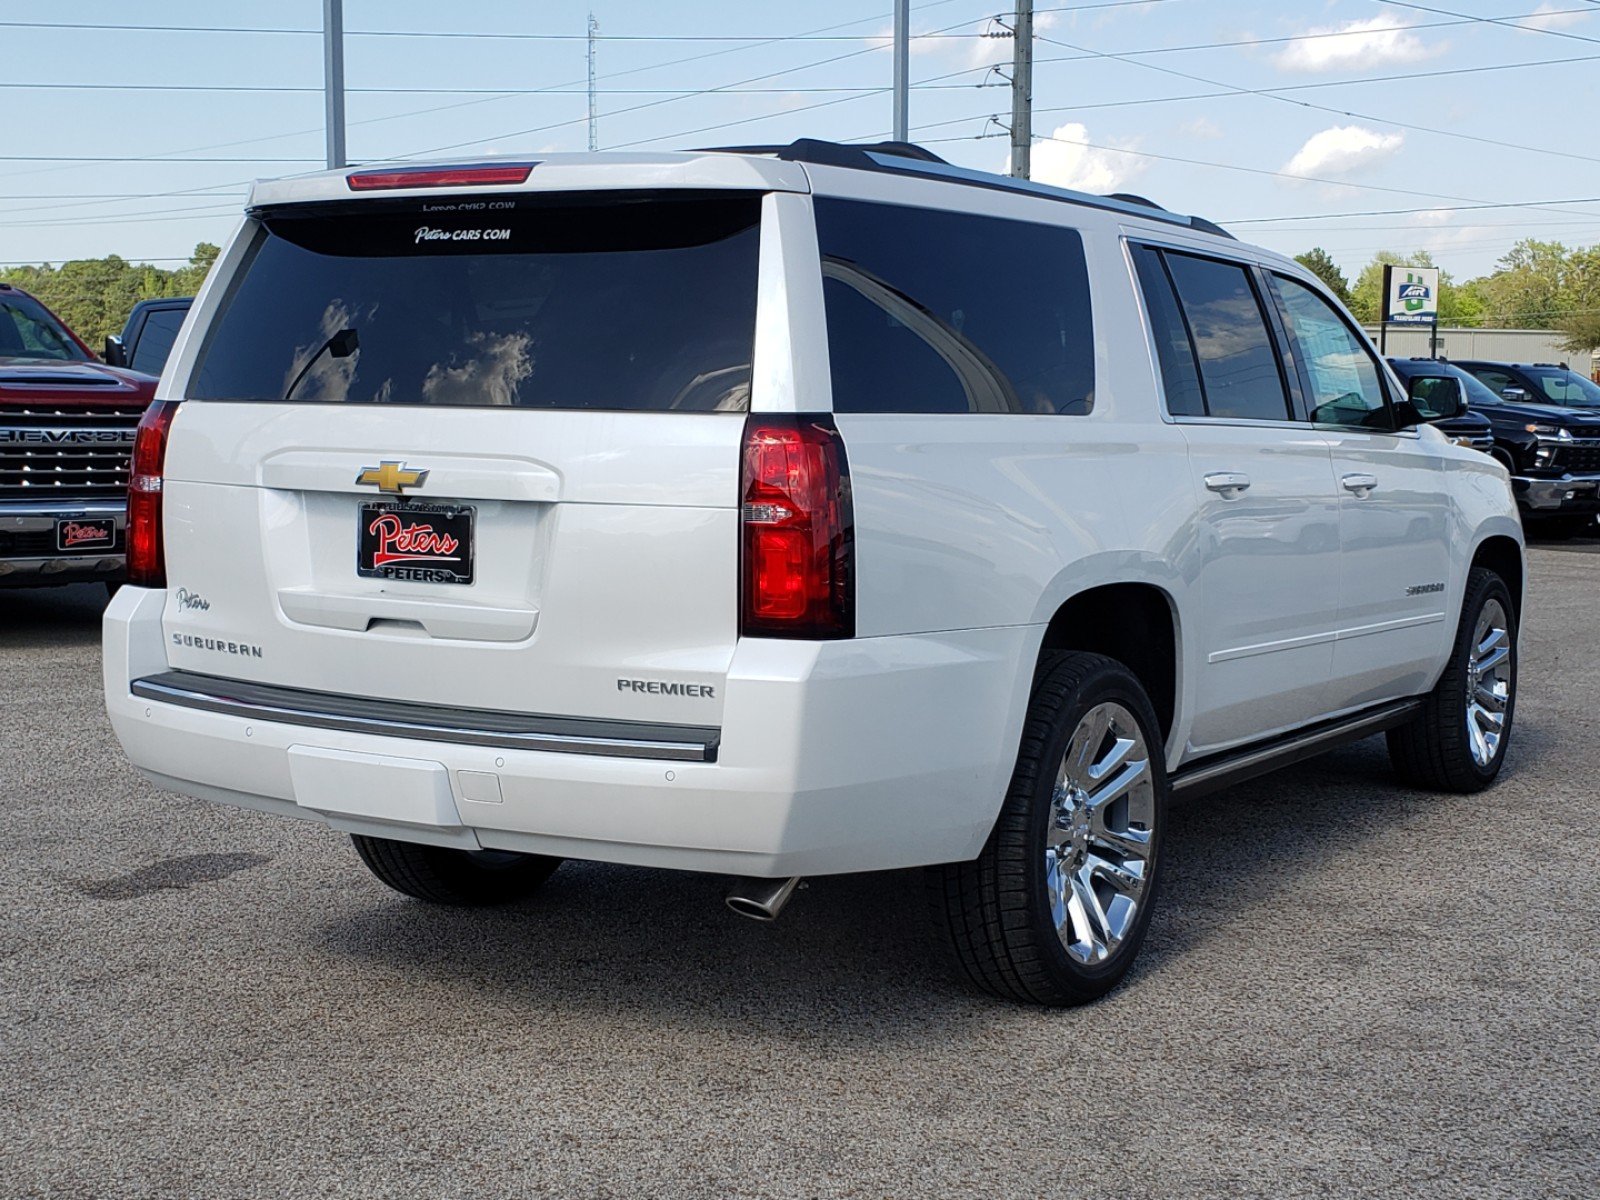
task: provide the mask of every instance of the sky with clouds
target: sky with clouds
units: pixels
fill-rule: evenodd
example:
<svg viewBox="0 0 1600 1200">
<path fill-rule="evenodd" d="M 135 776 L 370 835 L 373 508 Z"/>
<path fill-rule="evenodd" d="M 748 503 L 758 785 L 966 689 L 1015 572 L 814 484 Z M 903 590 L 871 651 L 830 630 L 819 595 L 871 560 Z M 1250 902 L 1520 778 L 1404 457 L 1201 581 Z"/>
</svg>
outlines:
<svg viewBox="0 0 1600 1200">
<path fill-rule="evenodd" d="M 1037 0 L 1033 177 L 1090 192 L 1133 191 L 1224 223 L 1242 237 L 1291 253 L 1322 244 L 1353 275 L 1376 251 L 1426 249 L 1458 277 L 1483 274 L 1514 241 L 1529 235 L 1586 246 L 1600 239 L 1600 196 L 1600 3 L 1595 0 L 1347 0 L 1270 4 L 1213 0 Z M 591 7 L 599 23 L 600 148 L 661 149 L 788 140 L 801 136 L 854 140 L 889 136 L 889 1 L 735 5 L 721 0 L 478 1 L 450 6 L 411 0 L 346 0 L 349 155 L 359 162 L 422 154 L 533 153 L 586 149 L 585 24 Z M 157 10 L 104 0 L 62 0 L 53 7 L 0 13 L 8 120 L 0 151 L 0 264 L 107 254 L 165 263 L 229 232 L 249 179 L 315 169 L 323 157 L 319 0 L 165 0 Z M 958 164 L 1003 171 L 1008 161 L 1007 21 L 976 0 L 931 0 L 912 4 L 912 137 Z M 26 22 L 250 27 L 257 32 L 34 28 Z M 1489 206 L 1556 200 L 1535 209 Z"/>
</svg>

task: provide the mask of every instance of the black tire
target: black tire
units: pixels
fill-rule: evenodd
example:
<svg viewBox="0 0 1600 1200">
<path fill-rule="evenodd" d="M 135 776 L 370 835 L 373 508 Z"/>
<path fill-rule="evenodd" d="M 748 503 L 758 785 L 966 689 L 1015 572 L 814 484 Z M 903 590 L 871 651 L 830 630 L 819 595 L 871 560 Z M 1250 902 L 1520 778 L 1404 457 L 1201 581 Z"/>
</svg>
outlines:
<svg viewBox="0 0 1600 1200">
<path fill-rule="evenodd" d="M 1517 614 L 1509 588 L 1499 575 L 1485 568 L 1473 568 L 1469 575 L 1458 627 L 1448 663 L 1434 690 L 1426 697 L 1422 713 L 1412 722 L 1387 732 L 1390 759 L 1399 778 L 1408 785 L 1425 790 L 1465 794 L 1480 791 L 1493 783 L 1502 766 L 1511 737 L 1515 710 L 1518 649 Z M 1507 621 L 1509 684 L 1497 746 L 1486 763 L 1475 757 L 1469 731 L 1469 688 L 1478 620 L 1490 603 L 1498 604 Z"/>
<path fill-rule="evenodd" d="M 1071 1006 L 1093 1001 L 1112 989 L 1128 971 L 1142 944 L 1158 891 L 1163 830 L 1168 790 L 1159 725 L 1143 688 L 1128 669 L 1107 657 L 1084 653 L 1054 653 L 1043 662 L 1034 684 L 1015 773 L 993 830 L 977 859 L 929 868 L 927 884 L 935 924 L 950 943 L 961 972 L 976 988 L 1017 1001 L 1052 1006 Z M 1052 912 L 1046 850 L 1058 770 L 1081 721 L 1109 702 L 1132 716 L 1142 734 L 1150 788 L 1145 796 L 1148 856 L 1143 871 L 1144 885 L 1129 925 L 1104 961 L 1089 965 L 1068 952 Z"/>
<path fill-rule="evenodd" d="M 379 880 L 401 893 L 432 903 L 457 906 L 489 906 L 513 903 L 531 895 L 551 876 L 563 860 L 546 856 L 497 851 L 471 851 L 356 835 L 351 838 L 359 857 Z"/>
</svg>

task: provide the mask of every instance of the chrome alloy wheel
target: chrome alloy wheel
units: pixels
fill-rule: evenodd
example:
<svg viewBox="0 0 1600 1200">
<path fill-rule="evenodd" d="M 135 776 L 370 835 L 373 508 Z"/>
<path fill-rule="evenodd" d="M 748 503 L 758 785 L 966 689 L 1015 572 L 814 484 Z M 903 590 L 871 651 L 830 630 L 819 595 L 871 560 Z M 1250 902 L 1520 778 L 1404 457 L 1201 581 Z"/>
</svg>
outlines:
<svg viewBox="0 0 1600 1200">
<path fill-rule="evenodd" d="M 1132 713 L 1119 703 L 1109 702 L 1094 706 L 1081 719 L 1069 740 L 1056 776 L 1046 831 L 1045 882 L 1056 933 L 1071 959 L 1086 965 L 1098 965 L 1110 958 L 1134 924 L 1152 869 L 1155 787 L 1146 739 Z"/>
<path fill-rule="evenodd" d="M 1504 735 L 1506 714 L 1511 700 L 1512 678 L 1510 622 L 1500 601 L 1490 598 L 1479 614 L 1473 637 L 1466 674 L 1466 724 L 1471 754 L 1478 767 L 1487 768 L 1494 762 Z"/>
</svg>

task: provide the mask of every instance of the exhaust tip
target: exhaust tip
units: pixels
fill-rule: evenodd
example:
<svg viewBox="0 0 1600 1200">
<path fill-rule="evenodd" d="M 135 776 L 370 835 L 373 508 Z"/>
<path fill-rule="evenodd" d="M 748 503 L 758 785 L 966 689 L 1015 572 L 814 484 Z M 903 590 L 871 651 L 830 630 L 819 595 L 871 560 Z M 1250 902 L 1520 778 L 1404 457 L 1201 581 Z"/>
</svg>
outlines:
<svg viewBox="0 0 1600 1200">
<path fill-rule="evenodd" d="M 783 879 L 739 879 L 725 897 L 726 906 L 733 912 L 743 917 L 762 922 L 775 921 L 800 883 L 800 876 Z"/>
</svg>

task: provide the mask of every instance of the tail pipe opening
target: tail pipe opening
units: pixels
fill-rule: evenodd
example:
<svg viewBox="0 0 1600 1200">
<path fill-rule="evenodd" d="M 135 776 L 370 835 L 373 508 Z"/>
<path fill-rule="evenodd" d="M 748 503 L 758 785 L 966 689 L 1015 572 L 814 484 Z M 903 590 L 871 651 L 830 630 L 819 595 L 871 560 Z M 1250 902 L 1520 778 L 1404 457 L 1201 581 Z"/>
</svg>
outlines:
<svg viewBox="0 0 1600 1200">
<path fill-rule="evenodd" d="M 783 879 L 744 878 L 736 880 L 726 896 L 725 903 L 734 913 L 758 921 L 768 922 L 775 921 L 802 880 L 800 876 Z"/>
</svg>

